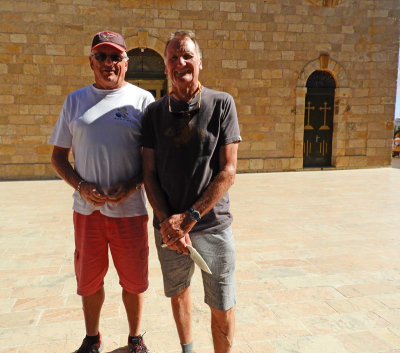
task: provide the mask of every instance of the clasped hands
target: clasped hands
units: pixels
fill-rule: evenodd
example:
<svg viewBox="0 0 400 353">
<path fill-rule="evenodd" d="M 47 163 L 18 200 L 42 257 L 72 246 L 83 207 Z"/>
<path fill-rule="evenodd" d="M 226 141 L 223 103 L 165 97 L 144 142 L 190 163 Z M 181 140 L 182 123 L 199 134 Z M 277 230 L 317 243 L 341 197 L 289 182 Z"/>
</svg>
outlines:
<svg viewBox="0 0 400 353">
<path fill-rule="evenodd" d="M 129 182 L 121 182 L 114 185 L 107 190 L 107 194 L 104 194 L 101 190 L 98 185 L 94 183 L 85 182 L 81 184 L 80 192 L 80 196 L 84 199 L 91 204 L 95 206 L 102 206 L 107 202 L 113 204 L 118 204 L 126 200 L 137 189 Z"/>
<path fill-rule="evenodd" d="M 185 254 L 189 254 L 189 249 L 188 251 L 187 245 L 192 245 L 189 235 L 189 231 L 194 227 L 188 221 L 187 215 L 184 213 L 179 214 L 175 214 L 169 217 L 163 221 L 160 225 L 160 230 L 162 237 L 163 242 L 172 250 L 176 250 L 177 252 Z"/>
</svg>

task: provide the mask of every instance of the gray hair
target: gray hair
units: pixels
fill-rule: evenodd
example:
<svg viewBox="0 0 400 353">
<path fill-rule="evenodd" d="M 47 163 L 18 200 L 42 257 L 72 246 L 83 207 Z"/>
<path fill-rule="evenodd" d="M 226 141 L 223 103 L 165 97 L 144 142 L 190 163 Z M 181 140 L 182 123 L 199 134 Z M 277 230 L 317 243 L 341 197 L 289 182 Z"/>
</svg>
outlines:
<svg viewBox="0 0 400 353">
<path fill-rule="evenodd" d="M 201 51 L 198 43 L 195 36 L 195 33 L 189 30 L 180 30 L 170 34 L 166 43 L 164 51 L 164 57 L 166 57 L 166 54 L 167 48 L 169 44 L 173 39 L 178 38 L 188 38 L 192 40 L 195 45 L 197 53 L 198 53 L 199 57 L 202 57 Z"/>
</svg>

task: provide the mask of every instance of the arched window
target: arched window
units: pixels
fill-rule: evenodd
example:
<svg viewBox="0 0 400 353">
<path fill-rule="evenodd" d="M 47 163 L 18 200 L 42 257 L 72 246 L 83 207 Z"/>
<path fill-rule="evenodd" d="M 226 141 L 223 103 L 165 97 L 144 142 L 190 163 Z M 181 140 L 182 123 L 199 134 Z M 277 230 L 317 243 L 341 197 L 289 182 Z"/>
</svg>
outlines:
<svg viewBox="0 0 400 353">
<path fill-rule="evenodd" d="M 165 73 L 164 72 L 164 62 L 162 57 L 158 53 L 151 49 L 145 48 L 136 48 L 129 51 L 128 52 L 129 59 L 128 68 L 126 75 L 126 80 L 134 84 L 151 92 L 156 99 L 158 99 L 166 93 L 167 82 Z"/>
<path fill-rule="evenodd" d="M 309 77 L 306 83 L 306 87 L 309 89 L 318 88 L 329 88 L 333 89 L 336 88 L 336 83 L 333 77 L 329 72 L 321 70 L 315 70 Z"/>
</svg>

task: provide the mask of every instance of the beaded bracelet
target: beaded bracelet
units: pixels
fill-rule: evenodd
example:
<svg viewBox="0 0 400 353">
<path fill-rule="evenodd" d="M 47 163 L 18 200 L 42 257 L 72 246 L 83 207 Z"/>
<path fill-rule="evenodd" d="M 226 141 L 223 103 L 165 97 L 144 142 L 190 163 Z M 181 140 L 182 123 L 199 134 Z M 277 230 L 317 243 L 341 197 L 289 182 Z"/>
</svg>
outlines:
<svg viewBox="0 0 400 353">
<path fill-rule="evenodd" d="M 78 193 L 80 194 L 81 189 L 81 185 L 84 183 L 86 183 L 86 181 L 82 179 L 82 180 L 79 181 L 77 188 Z"/>
</svg>

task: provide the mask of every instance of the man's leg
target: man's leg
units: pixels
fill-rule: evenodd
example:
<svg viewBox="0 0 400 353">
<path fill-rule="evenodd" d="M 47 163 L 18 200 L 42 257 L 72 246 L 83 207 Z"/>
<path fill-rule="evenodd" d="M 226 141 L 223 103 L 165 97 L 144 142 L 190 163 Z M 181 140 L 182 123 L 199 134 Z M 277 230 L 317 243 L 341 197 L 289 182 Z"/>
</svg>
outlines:
<svg viewBox="0 0 400 353">
<path fill-rule="evenodd" d="M 232 347 L 233 343 L 235 324 L 235 318 L 234 307 L 226 311 L 221 310 L 217 310 L 210 307 L 211 311 L 211 327 L 213 339 L 215 353 L 227 353 L 231 352 Z"/>
<path fill-rule="evenodd" d="M 112 236 L 109 237 L 110 241 L 109 244 L 110 250 L 119 278 L 122 288 L 122 298 L 126 311 L 130 336 L 139 336 L 144 300 L 144 293 L 148 287 L 148 244 L 147 225 L 148 215 L 141 216 L 116 218 L 109 219 L 108 225 L 112 230 Z"/>
<path fill-rule="evenodd" d="M 171 298 L 171 304 L 176 326 L 181 344 L 187 344 L 193 342 L 192 328 L 191 307 L 191 303 L 190 286 L 181 291 L 178 295 Z"/>
<path fill-rule="evenodd" d="M 122 292 L 122 297 L 126 312 L 129 325 L 129 336 L 139 336 L 140 332 L 140 328 L 143 308 L 144 297 L 144 293 L 137 294 L 131 293 L 123 289 Z"/>
<path fill-rule="evenodd" d="M 96 336 L 99 332 L 99 328 L 100 314 L 101 310 L 105 297 L 104 288 L 102 287 L 97 291 L 93 294 L 88 296 L 82 296 L 82 300 L 85 323 L 86 331 L 87 336 Z"/>
</svg>

